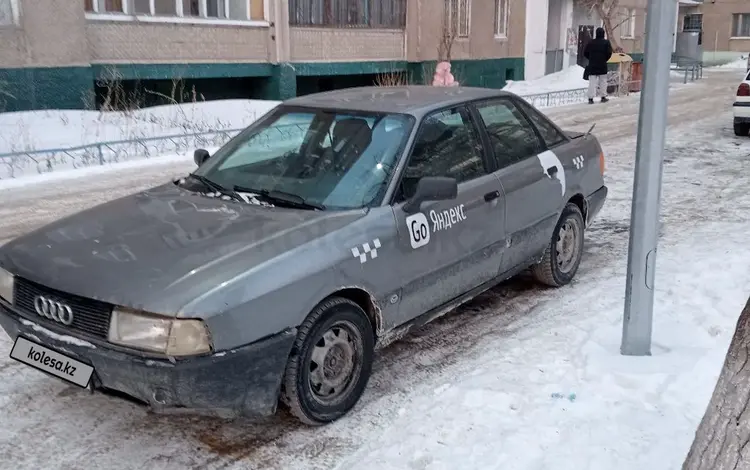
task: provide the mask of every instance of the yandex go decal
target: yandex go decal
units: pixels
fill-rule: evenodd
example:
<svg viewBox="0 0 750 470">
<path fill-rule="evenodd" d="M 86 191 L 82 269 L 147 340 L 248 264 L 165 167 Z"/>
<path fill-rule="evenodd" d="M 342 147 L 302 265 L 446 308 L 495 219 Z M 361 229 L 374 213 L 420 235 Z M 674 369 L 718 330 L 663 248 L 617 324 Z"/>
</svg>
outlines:
<svg viewBox="0 0 750 470">
<path fill-rule="evenodd" d="M 430 240 L 430 231 L 427 217 L 422 213 L 416 213 L 406 218 L 406 223 L 409 234 L 411 246 L 414 250 L 428 244 Z"/>
<path fill-rule="evenodd" d="M 467 219 L 464 210 L 464 205 L 462 204 L 447 210 L 438 211 L 431 210 L 429 214 L 432 225 L 431 230 L 427 216 L 422 213 L 412 214 L 406 218 L 406 223 L 412 249 L 416 249 L 426 245 L 430 242 L 431 233 L 447 229 Z"/>
</svg>

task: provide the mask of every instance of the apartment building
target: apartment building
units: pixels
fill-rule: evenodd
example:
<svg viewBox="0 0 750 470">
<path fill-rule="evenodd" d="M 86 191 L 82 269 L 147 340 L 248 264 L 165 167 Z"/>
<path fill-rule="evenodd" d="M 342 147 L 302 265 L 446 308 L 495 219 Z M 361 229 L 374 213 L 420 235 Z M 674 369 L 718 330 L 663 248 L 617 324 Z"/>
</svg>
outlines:
<svg viewBox="0 0 750 470">
<path fill-rule="evenodd" d="M 700 33 L 700 46 L 704 63 L 709 65 L 731 61 L 742 55 L 750 53 L 750 0 L 680 0 L 680 7 L 678 17 L 678 29 L 685 32 L 692 31 Z"/>
<path fill-rule="evenodd" d="M 579 25 L 599 25 L 602 21 L 582 13 L 575 0 L 0 0 L 0 111 L 59 108 L 75 109 L 101 106 L 116 90 L 148 105 L 196 95 L 204 99 L 239 98 L 280 99 L 335 88 L 373 84 L 381 77 L 398 75 L 414 82 L 429 83 L 436 61 L 450 57 L 455 75 L 463 85 L 502 87 L 509 80 L 536 78 L 576 62 Z M 627 49 L 641 47 L 637 37 L 642 28 L 639 14 L 634 12 L 634 22 L 617 26 L 627 33 L 622 40 Z M 621 0 L 624 5 L 641 2 L 646 0 Z"/>
</svg>

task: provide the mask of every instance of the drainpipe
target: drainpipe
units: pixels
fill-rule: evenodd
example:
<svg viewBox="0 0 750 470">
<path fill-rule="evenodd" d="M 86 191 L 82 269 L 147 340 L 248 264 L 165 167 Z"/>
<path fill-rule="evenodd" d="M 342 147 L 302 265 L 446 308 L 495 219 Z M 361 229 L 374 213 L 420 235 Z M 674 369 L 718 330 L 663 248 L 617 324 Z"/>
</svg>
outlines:
<svg viewBox="0 0 750 470">
<path fill-rule="evenodd" d="M 416 5 L 417 27 L 417 36 L 416 45 L 417 59 L 421 61 L 422 60 L 421 49 L 422 30 L 421 29 L 421 12 L 422 0 L 416 0 Z"/>
</svg>

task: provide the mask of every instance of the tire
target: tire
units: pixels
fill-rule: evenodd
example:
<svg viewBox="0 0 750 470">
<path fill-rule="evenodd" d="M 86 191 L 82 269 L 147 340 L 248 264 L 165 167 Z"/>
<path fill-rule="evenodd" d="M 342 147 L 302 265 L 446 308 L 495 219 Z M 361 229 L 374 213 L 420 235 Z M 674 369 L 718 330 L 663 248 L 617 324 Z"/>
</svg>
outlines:
<svg viewBox="0 0 750 470">
<path fill-rule="evenodd" d="M 564 208 L 553 232 L 552 238 L 543 255 L 542 261 L 532 267 L 531 271 L 535 279 L 542 284 L 554 287 L 561 287 L 571 282 L 579 267 L 582 256 L 584 243 L 584 232 L 585 226 L 582 212 L 576 204 L 568 203 Z M 567 231 L 571 232 L 572 239 L 563 240 Z M 566 253 L 571 253 L 567 257 Z"/>
<path fill-rule="evenodd" d="M 740 137 L 748 136 L 749 133 L 750 135 L 750 124 L 744 123 L 739 123 L 735 122 L 734 125 L 734 132 L 736 136 L 742 136 Z"/>
<path fill-rule="evenodd" d="M 374 354 L 375 338 L 372 325 L 363 309 L 348 299 L 334 297 L 323 302 L 314 309 L 300 327 L 287 364 L 282 385 L 281 401 L 288 406 L 292 414 L 304 423 L 313 426 L 323 425 L 335 421 L 349 412 L 359 400 L 367 385 L 371 373 Z M 328 362 L 328 371 L 339 372 L 332 377 L 323 376 L 324 366 L 318 363 Z"/>
</svg>

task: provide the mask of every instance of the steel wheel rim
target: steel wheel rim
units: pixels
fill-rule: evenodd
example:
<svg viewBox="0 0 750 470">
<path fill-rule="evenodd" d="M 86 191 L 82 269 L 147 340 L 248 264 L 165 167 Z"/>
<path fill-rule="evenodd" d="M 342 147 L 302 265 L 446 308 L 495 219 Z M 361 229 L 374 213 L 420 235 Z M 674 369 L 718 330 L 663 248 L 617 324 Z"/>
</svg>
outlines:
<svg viewBox="0 0 750 470">
<path fill-rule="evenodd" d="M 580 224 L 575 219 L 567 219 L 558 232 L 558 238 L 556 242 L 556 260 L 559 271 L 567 274 L 572 270 L 580 254 L 580 245 L 579 240 L 581 232 Z"/>
<path fill-rule="evenodd" d="M 313 346 L 308 363 L 308 386 L 315 400 L 324 405 L 330 405 L 338 403 L 348 395 L 356 383 L 356 379 L 360 374 L 362 366 L 363 339 L 357 328 L 351 323 L 347 321 L 339 321 L 330 326 L 318 339 Z"/>
</svg>

